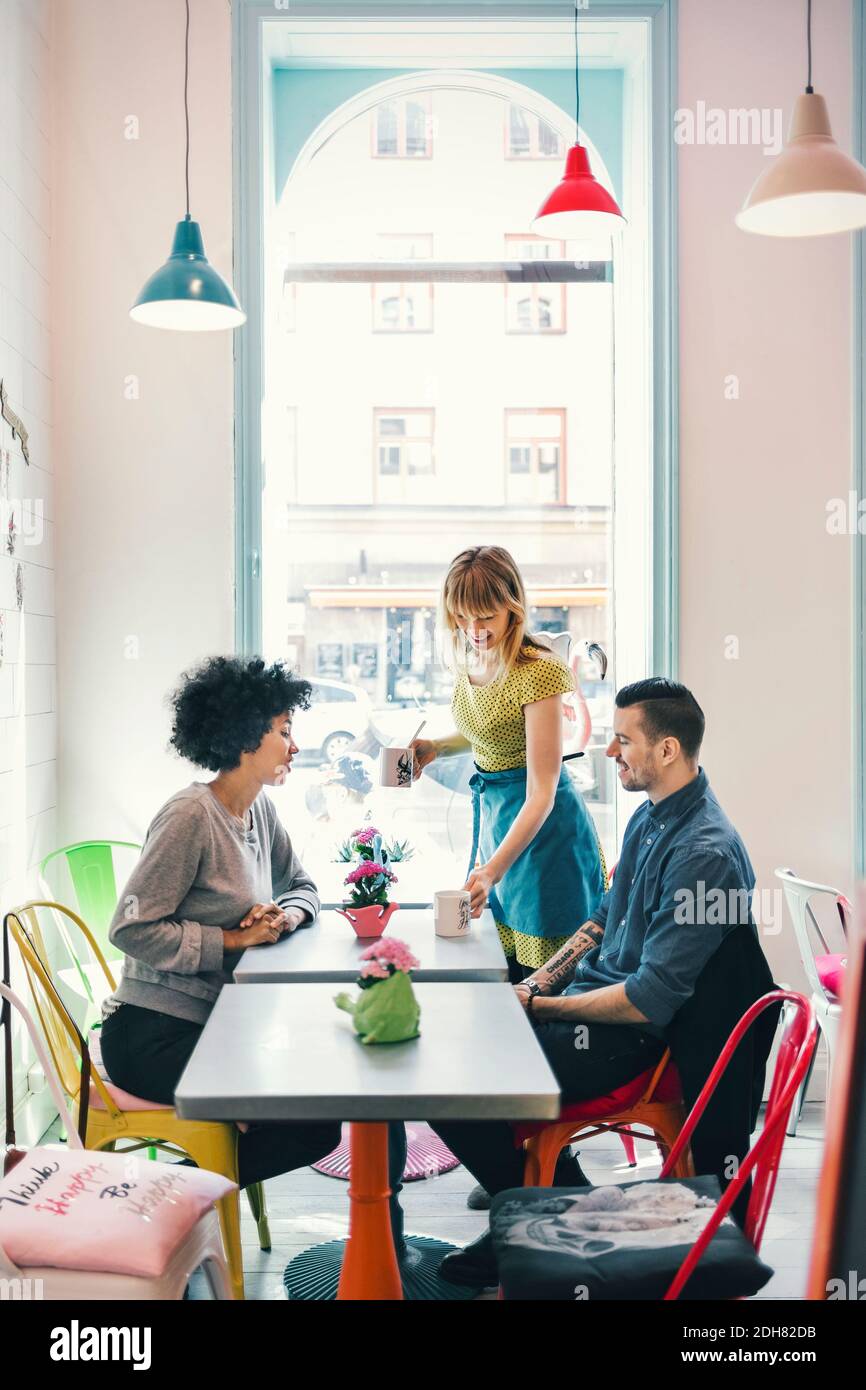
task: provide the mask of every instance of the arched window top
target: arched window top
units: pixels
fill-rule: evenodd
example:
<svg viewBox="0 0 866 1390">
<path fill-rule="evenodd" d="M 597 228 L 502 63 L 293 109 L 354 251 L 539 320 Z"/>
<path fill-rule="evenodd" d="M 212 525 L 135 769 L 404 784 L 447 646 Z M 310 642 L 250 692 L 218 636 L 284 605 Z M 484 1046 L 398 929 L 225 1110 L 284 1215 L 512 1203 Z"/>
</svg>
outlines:
<svg viewBox="0 0 866 1390">
<path fill-rule="evenodd" d="M 535 117 L 527 133 L 528 149 L 543 158 L 555 159 L 558 155 L 557 140 L 565 148 L 576 141 L 574 118 L 548 97 L 525 84 L 491 73 L 436 70 L 404 74 L 371 85 L 336 106 L 312 131 L 298 152 L 291 166 L 286 186 L 306 169 L 319 152 L 338 132 L 355 119 L 384 105 L 420 97 L 414 119 L 413 139 L 418 153 L 420 111 L 428 109 L 430 96 L 439 91 L 464 91 L 488 96 L 503 102 L 503 121 L 525 123 L 527 117 Z M 594 174 L 601 184 L 616 196 L 613 180 L 597 146 L 582 126 L 576 136 L 588 151 Z M 395 128 L 393 135 L 395 142 L 399 138 Z M 386 127 L 389 118 L 383 118 Z"/>
</svg>

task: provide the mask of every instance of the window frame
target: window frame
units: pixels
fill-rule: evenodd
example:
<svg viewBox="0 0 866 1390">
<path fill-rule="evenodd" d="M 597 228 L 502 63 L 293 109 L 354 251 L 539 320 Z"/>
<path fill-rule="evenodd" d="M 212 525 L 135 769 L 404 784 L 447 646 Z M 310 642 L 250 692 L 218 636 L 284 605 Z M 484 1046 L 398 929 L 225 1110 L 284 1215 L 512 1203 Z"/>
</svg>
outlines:
<svg viewBox="0 0 866 1390">
<path fill-rule="evenodd" d="M 505 303 L 505 333 L 517 337 L 556 336 L 567 333 L 567 287 L 563 282 L 558 285 L 560 303 L 559 326 L 547 328 L 537 326 L 526 329 L 510 326 L 509 317 L 509 296 L 516 289 L 528 290 L 534 316 L 537 321 L 539 301 L 543 292 L 550 294 L 557 288 L 555 284 L 546 284 L 541 281 L 526 285 L 506 285 L 504 297 Z M 540 237 L 530 233 L 505 233 L 505 252 L 506 260 L 516 260 L 521 258 L 509 255 L 511 245 L 517 242 L 528 244 L 534 243 L 551 245 L 559 248 L 557 258 L 565 259 L 566 243 L 561 239 Z M 533 258 L 541 260 L 546 258 Z"/>
<path fill-rule="evenodd" d="M 406 481 L 410 476 L 406 470 L 405 462 L 402 458 L 399 474 L 402 496 L 396 500 L 382 498 L 380 480 L 382 476 L 379 464 L 379 449 L 383 442 L 379 427 L 380 419 L 387 417 L 398 417 L 425 414 L 430 416 L 430 436 L 410 435 L 396 436 L 400 443 L 429 443 L 432 466 L 430 472 L 419 476 L 436 478 L 437 474 L 435 446 L 436 432 L 436 408 L 429 406 L 402 405 L 397 407 L 373 406 L 373 441 L 372 456 L 373 478 L 373 506 L 400 506 L 413 505 L 412 500 L 406 496 Z"/>
<path fill-rule="evenodd" d="M 376 299 L 380 285 L 371 283 L 371 332 L 384 335 L 415 334 L 425 334 L 435 332 L 434 313 L 434 286 L 432 282 L 427 286 L 429 301 L 429 324 L 422 327 L 408 327 L 405 323 L 405 305 L 410 282 L 397 281 L 391 283 L 393 289 L 400 292 L 393 297 L 399 298 L 400 310 L 400 325 L 393 328 L 377 324 L 377 310 L 382 302 Z M 404 233 L 378 233 L 380 243 L 389 239 L 396 241 L 424 237 L 429 243 L 429 252 L 427 256 L 412 257 L 407 263 L 427 260 L 433 258 L 434 242 L 433 233 Z M 412 282 L 412 287 L 420 293 L 423 286 L 418 282 Z"/>
<path fill-rule="evenodd" d="M 505 505 L 512 507 L 527 506 L 536 508 L 551 509 L 568 506 L 567 491 L 567 429 L 568 407 L 504 407 L 504 459 Z M 540 445 L 557 441 L 559 449 L 559 459 L 557 483 L 557 498 L 553 501 L 543 501 L 534 496 L 530 501 L 513 499 L 509 496 L 511 472 L 509 450 L 514 444 L 521 445 L 529 444 L 532 451 L 530 462 L 530 475 L 536 480 L 539 476 L 537 452 Z M 513 440 L 509 432 L 509 423 L 512 418 L 521 415 L 549 415 L 558 416 L 560 420 L 560 432 L 558 438 L 525 435 Z"/>
</svg>

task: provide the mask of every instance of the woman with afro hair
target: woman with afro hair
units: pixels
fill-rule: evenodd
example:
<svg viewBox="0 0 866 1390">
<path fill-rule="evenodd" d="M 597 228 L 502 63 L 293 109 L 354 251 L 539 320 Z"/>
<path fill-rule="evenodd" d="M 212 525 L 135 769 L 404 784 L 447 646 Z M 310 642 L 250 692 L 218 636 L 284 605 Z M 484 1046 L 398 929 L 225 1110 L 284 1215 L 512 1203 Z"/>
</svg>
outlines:
<svg viewBox="0 0 866 1390">
<path fill-rule="evenodd" d="M 120 986 L 103 1007 L 102 1056 L 111 1082 L 134 1094 L 171 1106 L 176 1086 L 223 984 L 229 982 L 242 950 L 268 945 L 314 920 L 320 908 L 316 887 L 304 870 L 264 788 L 284 783 L 297 748 L 292 739 L 293 710 L 308 707 L 311 687 L 278 662 L 268 666 L 260 659 L 213 657 L 184 676 L 170 700 L 174 711 L 171 746 L 192 763 L 217 775 L 210 781 L 194 781 L 171 797 L 157 813 L 148 830 L 141 856 L 120 898 L 109 931 L 111 941 L 125 953 Z M 320 1160 L 340 1142 L 340 1124 L 291 1122 L 251 1125 L 237 1140 L 240 1187 Z"/>
</svg>

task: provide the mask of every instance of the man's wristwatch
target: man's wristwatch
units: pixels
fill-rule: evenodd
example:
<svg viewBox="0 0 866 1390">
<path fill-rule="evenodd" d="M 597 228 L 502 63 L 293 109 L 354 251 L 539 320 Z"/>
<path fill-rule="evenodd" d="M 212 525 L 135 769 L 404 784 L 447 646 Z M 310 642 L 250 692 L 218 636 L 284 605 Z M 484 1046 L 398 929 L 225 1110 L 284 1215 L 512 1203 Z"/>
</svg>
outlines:
<svg viewBox="0 0 866 1390">
<path fill-rule="evenodd" d="M 531 979 L 527 979 L 523 983 L 533 998 L 541 994 L 541 986 L 535 981 Z"/>
</svg>

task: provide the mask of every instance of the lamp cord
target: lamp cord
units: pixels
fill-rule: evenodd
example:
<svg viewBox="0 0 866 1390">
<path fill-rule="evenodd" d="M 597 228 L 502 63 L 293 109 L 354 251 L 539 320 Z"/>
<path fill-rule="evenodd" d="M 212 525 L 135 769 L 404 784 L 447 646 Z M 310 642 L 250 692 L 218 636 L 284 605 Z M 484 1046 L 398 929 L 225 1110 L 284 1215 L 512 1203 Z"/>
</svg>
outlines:
<svg viewBox="0 0 866 1390">
<path fill-rule="evenodd" d="M 574 41 L 575 63 L 575 112 L 576 132 L 575 139 L 579 142 L 579 119 L 580 109 L 579 76 L 578 31 L 578 5 L 576 1 L 574 9 Z"/>
<path fill-rule="evenodd" d="M 807 40 L 808 62 L 808 73 L 806 90 L 807 94 L 812 94 L 814 90 L 812 84 L 812 31 L 811 27 L 812 9 L 812 0 L 807 0 Z"/>
<path fill-rule="evenodd" d="M 190 21 L 190 7 L 189 0 L 185 0 L 186 14 L 185 47 L 184 90 L 185 130 L 186 139 L 185 162 L 186 214 L 186 219 L 190 220 L 190 200 L 189 177 L 190 145 L 189 100 L 188 88 L 189 84 L 189 43 Z"/>
</svg>

